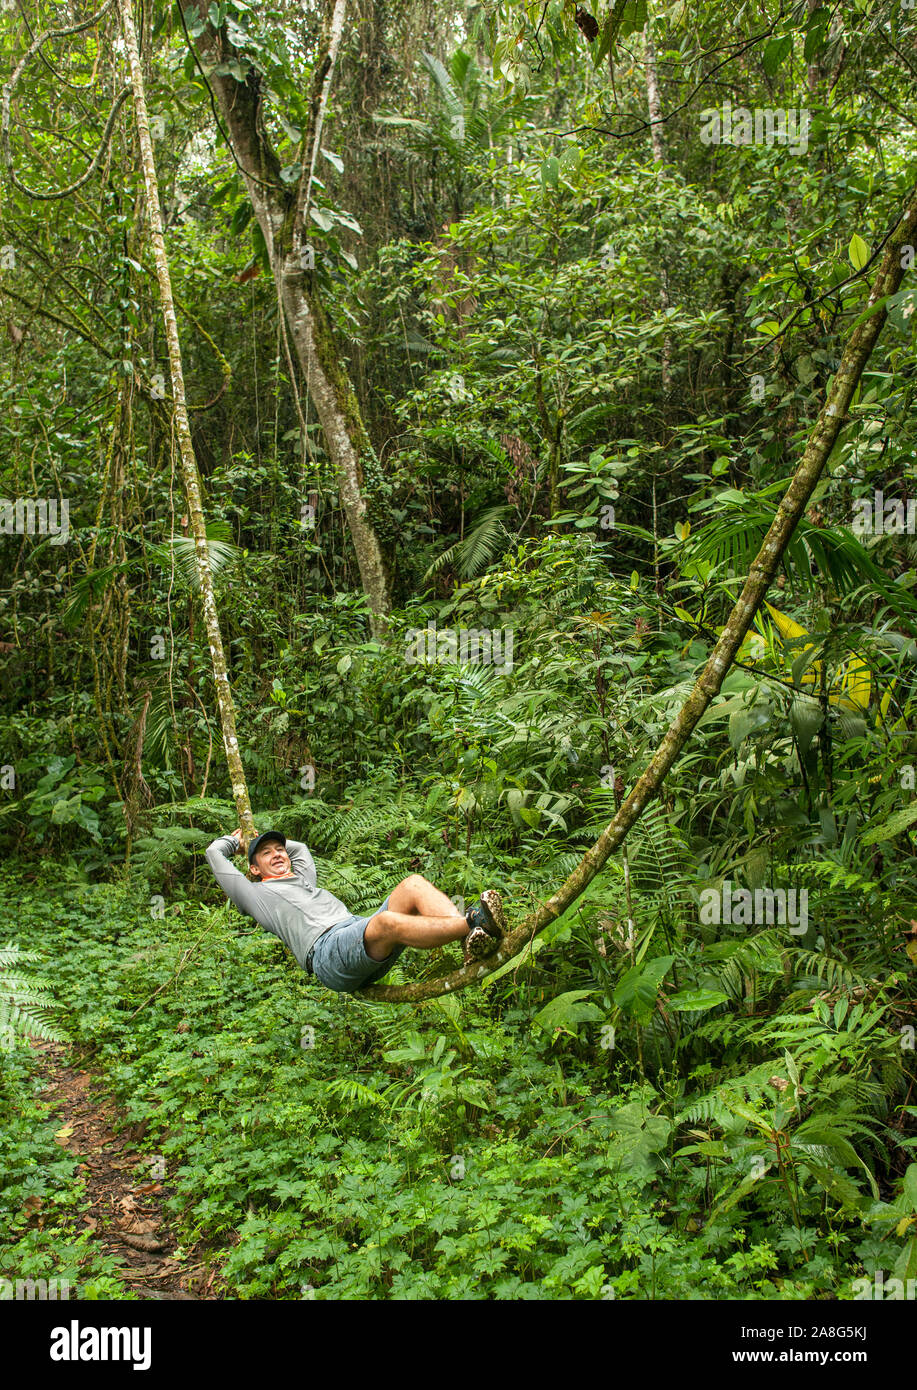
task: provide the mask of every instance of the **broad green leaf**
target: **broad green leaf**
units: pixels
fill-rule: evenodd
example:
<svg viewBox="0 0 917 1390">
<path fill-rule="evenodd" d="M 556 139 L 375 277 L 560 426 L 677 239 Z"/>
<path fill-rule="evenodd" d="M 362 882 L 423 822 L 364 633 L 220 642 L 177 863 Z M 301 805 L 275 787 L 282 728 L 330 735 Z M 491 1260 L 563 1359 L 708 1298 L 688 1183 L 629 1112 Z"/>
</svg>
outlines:
<svg viewBox="0 0 917 1390">
<path fill-rule="evenodd" d="M 559 1027 L 569 1030 L 584 1022 L 599 1022 L 606 1016 L 597 1005 L 581 1002 L 596 990 L 577 990 L 564 993 L 552 1000 L 534 1015 L 532 1023 L 550 1033 Z"/>
<path fill-rule="evenodd" d="M 804 60 L 808 63 L 825 48 L 827 36 L 827 28 L 831 15 L 830 8 L 823 6 L 814 11 L 809 17 L 807 23 L 807 30 L 804 48 Z"/>
<path fill-rule="evenodd" d="M 239 204 L 235 210 L 230 224 L 233 235 L 239 235 L 249 222 L 253 214 L 253 206 L 250 200 L 246 199 Z"/>
<path fill-rule="evenodd" d="M 895 1262 L 892 1269 L 892 1277 L 902 1280 L 917 1279 L 917 1235 L 911 1237 L 902 1249 Z"/>
<path fill-rule="evenodd" d="M 909 1204 L 912 1211 L 917 1212 L 917 1163 L 911 1163 L 905 1172 L 903 1186 L 903 1193 L 906 1200 Z"/>
<path fill-rule="evenodd" d="M 558 158 L 554 156 L 550 156 L 542 163 L 540 173 L 543 188 L 549 184 L 557 187 L 559 180 L 560 165 Z"/>
<path fill-rule="evenodd" d="M 717 1006 L 728 1001 L 728 995 L 720 991 L 704 989 L 686 989 L 666 998 L 665 1002 L 666 1007 L 677 1012 L 700 1012 Z"/>
<path fill-rule="evenodd" d="M 661 982 L 674 961 L 674 956 L 669 955 L 657 958 L 645 966 L 641 965 L 633 967 L 623 976 L 614 993 L 614 1003 L 627 1012 L 637 1014 L 650 1012 L 654 1006 Z"/>
<path fill-rule="evenodd" d="M 635 1101 L 613 1111 L 608 1121 L 611 1134 L 608 1151 L 608 1161 L 616 1167 L 637 1177 L 649 1177 L 660 1168 L 660 1160 L 654 1156 L 666 1147 L 671 1131 L 671 1122 L 663 1115 L 647 1113 L 643 1103 Z"/>
<path fill-rule="evenodd" d="M 816 701 L 803 695 L 795 695 L 790 708 L 790 722 L 798 744 L 800 754 L 805 757 L 815 736 L 824 723 L 824 711 Z M 794 668 L 794 679 L 796 673 Z"/>
<path fill-rule="evenodd" d="M 858 234 L 854 234 L 851 240 L 848 250 L 848 256 L 855 270 L 860 271 L 867 263 L 869 259 L 869 252 L 867 244 Z"/>
<path fill-rule="evenodd" d="M 791 52 L 793 44 L 793 34 L 787 34 L 771 40 L 765 48 L 762 61 L 765 72 L 769 77 L 773 77 L 784 58 Z"/>
<path fill-rule="evenodd" d="M 727 1104 L 730 1111 L 766 1135 L 771 1133 L 772 1127 L 764 1116 L 760 1115 L 751 1107 L 743 1102 L 729 1099 Z"/>
<path fill-rule="evenodd" d="M 813 1161 L 809 1155 L 804 1155 L 798 1160 L 833 1200 L 845 1207 L 861 1211 L 868 1200 L 848 1177 Z"/>
<path fill-rule="evenodd" d="M 908 806 L 894 813 L 886 822 L 867 831 L 862 837 L 861 843 L 865 846 L 880 843 L 892 839 L 917 821 L 917 799 Z"/>
</svg>

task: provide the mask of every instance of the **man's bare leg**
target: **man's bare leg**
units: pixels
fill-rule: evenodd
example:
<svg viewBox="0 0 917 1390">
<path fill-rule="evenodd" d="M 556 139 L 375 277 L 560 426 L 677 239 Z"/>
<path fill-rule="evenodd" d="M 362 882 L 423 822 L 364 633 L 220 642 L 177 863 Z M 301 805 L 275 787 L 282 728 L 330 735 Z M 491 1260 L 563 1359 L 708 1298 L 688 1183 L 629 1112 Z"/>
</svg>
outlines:
<svg viewBox="0 0 917 1390">
<path fill-rule="evenodd" d="M 457 914 L 457 909 L 454 903 L 432 883 L 421 875 L 415 874 L 407 877 L 398 884 L 389 897 L 388 910 L 398 913 L 440 918 L 444 917 L 455 918 Z"/>
<path fill-rule="evenodd" d="M 421 875 L 410 875 L 396 886 L 389 897 L 389 907 L 371 917 L 364 931 L 364 944 L 368 955 L 375 960 L 385 960 L 395 944 L 424 949 L 428 949 L 465 937 L 468 932 L 468 923 L 447 896 Z"/>
<path fill-rule="evenodd" d="M 469 930 L 467 920 L 462 916 L 436 917 L 400 913 L 384 910 L 371 917 L 364 930 L 363 938 L 367 953 L 374 960 L 385 960 L 395 944 L 424 949 L 428 949 L 465 937 Z"/>
</svg>

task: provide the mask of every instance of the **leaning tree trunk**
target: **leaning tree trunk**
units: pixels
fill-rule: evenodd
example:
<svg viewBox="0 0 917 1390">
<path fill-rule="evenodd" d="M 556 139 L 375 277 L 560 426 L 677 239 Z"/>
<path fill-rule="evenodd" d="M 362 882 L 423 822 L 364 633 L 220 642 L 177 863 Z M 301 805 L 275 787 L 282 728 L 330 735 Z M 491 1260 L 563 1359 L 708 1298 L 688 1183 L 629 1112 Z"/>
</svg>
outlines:
<svg viewBox="0 0 917 1390">
<path fill-rule="evenodd" d="M 360 992 L 360 997 L 387 1002 L 417 1002 L 462 988 L 493 971 L 520 951 L 527 942 L 569 908 L 624 840 L 648 803 L 657 795 L 666 776 L 728 672 L 758 608 L 774 578 L 785 550 L 816 486 L 845 420 L 855 390 L 887 315 L 880 302 L 897 291 L 903 277 L 901 246 L 913 242 L 917 231 L 917 189 L 890 235 L 867 303 L 868 317 L 861 316 L 846 346 L 826 400 L 812 430 L 806 449 L 746 580 L 743 590 L 696 684 L 644 772 L 607 827 L 560 888 L 502 940 L 501 949 L 484 963 L 470 963 L 442 978 L 399 986 L 373 986 Z"/>
<path fill-rule="evenodd" d="M 346 0 L 333 0 L 325 23 L 321 55 L 314 70 L 309 122 L 300 145 L 301 178 L 294 194 L 280 179 L 280 162 L 270 143 L 263 119 L 261 77 L 228 37 L 225 26 L 215 30 L 209 20 L 210 0 L 193 0 L 204 28 L 192 43 L 199 60 L 208 62 L 207 75 L 263 236 L 280 303 L 291 330 L 295 350 L 322 429 L 326 448 L 337 475 L 340 496 L 356 556 L 362 585 L 370 607 L 373 634 L 380 635 L 391 610 L 390 579 L 385 556 L 368 511 L 364 462 L 373 459 L 373 453 L 355 393 L 311 272 L 303 263 L 305 229 L 314 167 L 346 9 Z M 247 72 L 244 83 L 216 69 L 232 61 Z"/>
<path fill-rule="evenodd" d="M 158 187 L 147 111 L 145 89 L 132 12 L 132 0 L 118 0 L 130 69 L 138 136 L 142 162 L 151 241 L 155 261 L 170 364 L 176 433 L 178 437 L 184 486 L 195 549 L 197 570 L 217 696 L 224 746 L 236 809 L 244 837 L 248 840 L 254 836 L 250 799 L 239 750 L 234 709 L 213 586 L 201 497 L 201 482 L 192 444 L 185 395 L 181 354 L 169 267 L 164 240 Z"/>
</svg>

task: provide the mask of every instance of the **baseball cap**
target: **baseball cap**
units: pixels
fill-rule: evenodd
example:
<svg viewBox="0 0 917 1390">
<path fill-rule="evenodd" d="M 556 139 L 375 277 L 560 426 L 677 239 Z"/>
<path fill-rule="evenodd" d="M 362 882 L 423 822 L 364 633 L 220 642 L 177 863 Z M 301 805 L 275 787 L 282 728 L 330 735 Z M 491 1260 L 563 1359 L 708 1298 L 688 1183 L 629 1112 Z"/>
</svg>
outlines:
<svg viewBox="0 0 917 1390">
<path fill-rule="evenodd" d="M 255 855 L 265 842 L 271 840 L 278 840 L 282 846 L 286 845 L 286 838 L 282 833 L 269 830 L 262 833 L 250 844 L 248 851 L 248 859 L 250 864 L 253 864 Z"/>
</svg>

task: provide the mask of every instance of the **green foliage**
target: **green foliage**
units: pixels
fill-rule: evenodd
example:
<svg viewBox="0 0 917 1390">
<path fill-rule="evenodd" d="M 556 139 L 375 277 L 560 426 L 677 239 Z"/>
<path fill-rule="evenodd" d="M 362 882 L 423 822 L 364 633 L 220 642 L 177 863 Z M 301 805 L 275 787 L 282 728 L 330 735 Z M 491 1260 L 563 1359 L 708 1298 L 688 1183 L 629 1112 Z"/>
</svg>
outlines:
<svg viewBox="0 0 917 1390">
<path fill-rule="evenodd" d="M 42 960 L 38 952 L 22 950 L 17 943 L 0 946 L 0 1052 L 8 1052 L 17 1042 L 29 1037 L 47 1041 L 65 1041 L 66 1034 L 54 1026 L 53 1017 L 56 1007 L 50 984 L 45 978 L 32 972 L 31 965 Z"/>
<path fill-rule="evenodd" d="M 476 990 L 407 1012 L 327 993 L 297 970 L 280 944 L 225 907 L 199 851 L 236 821 L 175 460 L 159 313 L 129 140 L 117 137 L 87 202 L 37 202 L 5 185 L 0 270 L 11 348 L 0 364 L 0 492 L 71 499 L 72 544 L 37 535 L 0 535 L 0 840 L 6 864 L 0 990 L 18 1045 L 0 1056 L 0 1195 L 12 1250 L 4 1268 L 38 1271 L 57 1258 L 98 1296 L 126 1296 L 85 1234 L 73 1234 L 84 1196 L 74 1162 L 54 1144 L 24 1040 L 58 1033 L 43 962 L 72 1036 L 168 1158 L 173 1210 L 186 1240 L 211 1241 L 230 1295 L 242 1298 L 844 1298 L 861 1269 L 915 1272 L 914 1041 L 917 897 L 914 538 L 898 528 L 854 534 L 851 516 L 877 492 L 912 498 L 916 455 L 913 286 L 887 299 L 887 320 L 769 598 L 809 635 L 747 646 L 627 842 L 565 913 Z M 279 308 L 264 236 L 236 163 L 224 157 L 193 54 L 154 13 L 148 72 L 169 137 L 155 143 L 191 414 L 240 744 L 258 826 L 279 825 L 312 845 L 322 881 L 355 911 L 372 911 L 407 873 L 425 873 L 451 895 L 500 888 L 515 921 L 554 892 L 609 823 L 696 682 L 817 419 L 846 335 L 867 311 L 873 263 L 913 178 L 900 128 L 912 74 L 887 58 L 911 39 L 909 7 L 762 7 L 550 4 L 374 7 L 372 61 L 339 61 L 308 212 L 316 260 L 308 284 L 365 425 L 358 462 L 364 503 L 389 567 L 395 605 L 383 637 L 372 638 L 347 501 Z M 213 12 L 232 48 L 217 74 L 255 90 L 285 199 L 303 179 L 315 33 L 293 37 L 280 11 L 220 0 Z M 806 91 L 810 147 L 700 140 L 714 50 L 750 108 L 771 110 Z M 42 128 L 10 136 L 24 180 L 63 186 L 85 164 L 52 68 L 33 61 L 24 77 Z M 408 659 L 409 634 L 426 627 L 513 631 L 512 665 Z M 702 893 L 805 890 L 805 922 L 705 920 Z M 100 130 L 108 114 L 93 29 L 70 37 L 66 67 Z M 390 979 L 434 978 L 459 963 L 459 945 L 402 957 Z M 618 117 L 647 110 L 647 22 L 655 33 L 663 128 Z M 12 72 L 30 39 L 17 20 L 0 38 Z M 855 661 L 861 698 L 843 707 L 830 693 Z"/>
</svg>

